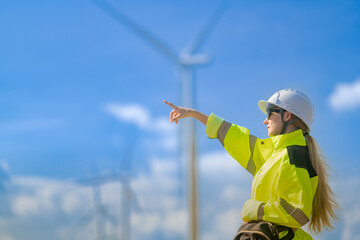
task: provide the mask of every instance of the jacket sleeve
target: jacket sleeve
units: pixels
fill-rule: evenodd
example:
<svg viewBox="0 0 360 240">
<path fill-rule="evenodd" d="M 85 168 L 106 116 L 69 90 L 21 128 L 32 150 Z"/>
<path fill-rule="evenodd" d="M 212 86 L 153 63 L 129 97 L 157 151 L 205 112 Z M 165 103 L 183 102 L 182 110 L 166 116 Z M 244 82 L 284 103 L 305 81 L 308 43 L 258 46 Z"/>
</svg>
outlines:
<svg viewBox="0 0 360 240">
<path fill-rule="evenodd" d="M 264 161 L 260 154 L 255 154 L 259 151 L 254 151 L 257 147 L 258 142 L 258 138 L 249 134 L 249 130 L 243 127 L 232 124 L 219 117 L 212 113 L 209 117 L 206 127 L 206 133 L 209 138 L 217 138 L 224 147 L 227 152 L 243 167 L 253 175 L 255 175 L 262 165 L 263 165 Z"/>
<path fill-rule="evenodd" d="M 304 225 L 309 221 L 312 209 L 312 203 L 315 190 L 313 188 L 312 181 L 307 170 L 288 163 L 281 167 L 278 171 L 278 181 L 276 182 L 275 191 L 277 201 L 264 203 L 259 201 L 251 200 L 246 201 L 243 208 L 243 220 L 247 222 L 254 220 L 263 220 L 295 228 L 299 228 Z"/>
</svg>

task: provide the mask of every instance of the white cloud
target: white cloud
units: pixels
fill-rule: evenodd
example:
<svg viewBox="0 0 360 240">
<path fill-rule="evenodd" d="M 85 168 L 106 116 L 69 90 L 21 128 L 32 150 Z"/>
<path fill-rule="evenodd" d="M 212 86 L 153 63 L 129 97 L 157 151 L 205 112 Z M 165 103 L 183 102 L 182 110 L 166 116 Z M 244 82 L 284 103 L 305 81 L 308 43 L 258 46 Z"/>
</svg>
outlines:
<svg viewBox="0 0 360 240">
<path fill-rule="evenodd" d="M 92 215 L 87 225 L 79 226 L 74 223 L 87 211 L 94 208 L 92 190 L 90 186 L 85 187 L 72 182 L 36 177 L 11 177 L 14 191 L 9 193 L 12 216 L 0 220 L 0 232 L 9 239 L 27 239 L 19 235 L 16 231 L 20 226 L 27 230 L 30 235 L 36 228 L 32 229 L 34 222 L 40 222 L 48 224 L 44 231 L 48 231 L 47 238 L 36 238 L 40 239 L 69 239 L 75 232 L 77 239 L 93 239 L 96 234 L 96 227 L 95 223 L 96 215 Z M 131 210 L 131 226 L 133 239 L 158 239 L 159 234 L 168 239 L 185 238 L 188 234 L 188 216 L 187 197 L 180 198 L 178 194 L 178 188 L 180 184 L 176 175 L 177 171 L 175 159 L 153 158 L 150 162 L 150 172 L 142 172 L 130 179 L 130 183 L 137 196 L 140 205 L 143 211 Z M 223 151 L 204 154 L 200 157 L 199 170 L 199 213 L 201 226 L 200 239 L 229 239 L 233 237 L 241 222 L 240 212 L 243 204 L 250 196 L 251 176 Z M 340 225 L 339 230 L 321 234 L 315 239 L 358 239 L 360 233 L 358 227 L 360 223 L 360 205 L 358 201 L 360 193 L 352 190 L 359 188 L 360 176 L 336 179 L 334 188 L 342 198 L 340 202 L 342 208 Z M 122 189 L 120 183 L 115 181 L 101 186 L 101 194 L 103 205 L 115 216 L 120 220 L 121 212 L 121 199 Z M 106 221 L 106 232 L 115 236 L 120 236 L 120 222 L 113 224 Z"/>
<path fill-rule="evenodd" d="M 148 236 L 159 230 L 159 226 L 161 226 L 163 222 L 162 216 L 160 214 L 154 212 L 148 213 L 147 213 L 145 217 L 135 213 L 131 220 L 132 226 L 140 226 L 142 227 L 138 230 L 140 234 L 137 235 L 139 235 L 143 234 L 144 235 L 148 235 Z"/>
<path fill-rule="evenodd" d="M 341 181 L 335 181 L 334 185 L 337 190 L 337 194 L 340 198 L 339 203 L 341 208 L 341 212 L 340 219 L 343 225 L 341 240 L 360 240 L 360 201 L 359 203 L 360 195 L 360 191 L 354 191 L 354 189 L 358 189 L 360 182 L 360 176 L 351 176 L 346 178 Z"/>
<path fill-rule="evenodd" d="M 355 82 L 351 83 L 339 83 L 336 87 L 334 92 L 330 95 L 329 99 L 329 103 L 332 109 L 337 110 L 335 111 L 356 109 L 356 108 L 360 107 L 360 79 L 357 79 Z"/>
<path fill-rule="evenodd" d="M 342 240 L 352 240 L 356 239 L 359 240 L 360 238 L 360 231 L 359 227 L 360 221 L 360 205 L 358 202 L 351 206 L 353 207 L 350 209 L 345 210 L 343 215 L 344 223 L 344 227 L 342 235 Z"/>
<path fill-rule="evenodd" d="M 12 203 L 12 209 L 16 215 L 20 216 L 33 215 L 38 215 L 40 212 L 40 206 L 42 201 L 40 199 L 40 202 L 38 197 L 32 196 L 20 195 L 22 196 L 17 196 Z"/>
<path fill-rule="evenodd" d="M 104 105 L 104 110 L 111 115 L 115 116 L 118 120 L 134 124 L 139 127 L 145 130 L 159 135 L 159 139 L 154 142 L 154 138 L 153 138 L 147 142 L 154 148 L 161 146 L 160 147 L 167 150 L 174 150 L 178 144 L 177 137 L 175 133 L 176 129 L 169 121 L 167 117 L 161 116 L 156 118 L 152 117 L 148 108 L 139 104 L 134 103 L 130 104 L 109 103 Z"/>
<path fill-rule="evenodd" d="M 151 120 L 149 110 L 144 107 L 138 104 L 126 104 L 128 105 L 113 103 L 109 103 L 105 105 L 105 111 L 112 115 L 113 115 L 120 120 L 135 124 L 143 128 L 147 128 L 149 125 Z"/>
<path fill-rule="evenodd" d="M 151 162 L 151 169 L 153 173 L 160 176 L 164 176 L 168 174 L 166 173 L 172 173 L 176 172 L 176 167 L 175 160 L 173 159 L 169 159 L 165 160 L 158 158 L 153 158 Z"/>
<path fill-rule="evenodd" d="M 252 177 L 247 171 L 243 169 L 239 163 L 235 160 L 224 150 L 222 151 L 212 152 L 204 154 L 200 159 L 199 168 L 203 175 L 210 177 L 214 179 L 218 179 L 219 177 L 228 179 L 229 177 L 232 178 L 234 177 L 237 180 L 248 180 Z"/>
<path fill-rule="evenodd" d="M 80 210 L 84 204 L 89 205 L 91 205 L 91 200 L 92 202 L 90 191 L 92 190 L 89 188 L 80 188 L 82 189 L 77 189 L 67 193 L 62 194 L 60 201 L 60 205 L 62 210 L 68 215 L 72 215 L 77 212 L 78 212 L 79 208 Z M 88 199 L 85 202 L 84 199 Z"/>
<path fill-rule="evenodd" d="M 241 212 L 241 206 L 237 206 L 239 207 L 234 207 L 222 212 L 219 212 L 219 214 L 217 217 L 214 225 L 217 227 L 217 231 L 218 239 L 222 238 L 222 236 L 226 239 L 232 239 L 234 236 L 238 227 L 239 227 L 242 222 L 241 217 L 239 213 Z"/>
<path fill-rule="evenodd" d="M 205 154 L 201 157 L 199 167 L 202 180 L 207 189 L 205 195 L 209 195 L 209 197 L 203 200 L 202 219 L 209 219 L 203 232 L 204 239 L 232 239 L 235 233 L 242 221 L 240 215 L 243 203 L 250 197 L 251 185 L 252 176 L 238 164 L 228 153 L 224 151 L 213 152 Z"/>
<path fill-rule="evenodd" d="M 53 201 L 55 196 L 61 187 L 61 183 L 55 181 L 50 179 L 47 181 L 44 179 L 36 177 L 30 177 L 26 178 L 18 177 L 13 179 L 14 183 L 15 184 L 22 189 L 23 192 L 13 198 L 11 204 L 11 208 L 16 215 L 24 217 L 25 216 L 38 215 L 39 213 L 43 214 L 46 212 L 52 211 L 54 207 Z"/>
<path fill-rule="evenodd" d="M 171 235 L 184 235 L 187 229 L 188 212 L 186 209 L 178 209 L 174 211 L 169 211 L 169 214 L 166 214 L 163 223 L 164 223 L 164 227 L 170 234 Z"/>
<path fill-rule="evenodd" d="M 104 106 L 104 110 L 108 113 L 114 116 L 119 120 L 134 124 L 142 128 L 150 131 L 159 132 L 163 134 L 165 133 L 174 132 L 174 127 L 170 123 L 167 117 L 162 116 L 157 118 L 153 118 L 150 113 L 149 109 L 139 104 L 127 104 L 109 103 Z"/>
</svg>

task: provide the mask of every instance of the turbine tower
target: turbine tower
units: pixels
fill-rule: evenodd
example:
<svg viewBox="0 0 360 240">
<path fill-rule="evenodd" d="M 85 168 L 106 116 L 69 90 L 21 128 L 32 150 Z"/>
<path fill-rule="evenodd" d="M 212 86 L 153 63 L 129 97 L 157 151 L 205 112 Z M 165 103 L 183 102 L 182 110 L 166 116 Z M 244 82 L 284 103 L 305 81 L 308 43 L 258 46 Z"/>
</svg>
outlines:
<svg viewBox="0 0 360 240">
<path fill-rule="evenodd" d="M 195 90 L 194 67 L 206 64 L 210 62 L 210 57 L 204 54 L 196 53 L 208 37 L 225 10 L 227 1 L 220 5 L 197 37 L 188 43 L 178 54 L 164 42 L 142 27 L 104 0 L 91 0 L 94 4 L 106 13 L 116 21 L 123 25 L 139 37 L 167 59 L 172 62 L 180 73 L 182 85 L 182 105 L 191 108 L 195 108 Z M 195 121 L 192 119 L 186 119 L 182 125 L 181 147 L 183 160 L 189 163 L 189 180 L 190 228 L 190 240 L 198 240 L 198 221 L 197 198 L 197 181 L 196 158 L 197 154 Z"/>
</svg>

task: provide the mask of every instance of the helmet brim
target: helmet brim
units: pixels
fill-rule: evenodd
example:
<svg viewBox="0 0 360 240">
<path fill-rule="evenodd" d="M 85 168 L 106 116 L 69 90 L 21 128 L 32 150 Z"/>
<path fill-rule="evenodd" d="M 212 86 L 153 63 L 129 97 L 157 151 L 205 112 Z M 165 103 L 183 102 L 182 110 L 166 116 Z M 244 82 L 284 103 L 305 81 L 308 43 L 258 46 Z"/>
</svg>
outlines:
<svg viewBox="0 0 360 240">
<path fill-rule="evenodd" d="M 270 102 L 262 100 L 258 102 L 258 105 L 261 111 L 265 114 L 267 114 L 267 104 Z"/>
</svg>

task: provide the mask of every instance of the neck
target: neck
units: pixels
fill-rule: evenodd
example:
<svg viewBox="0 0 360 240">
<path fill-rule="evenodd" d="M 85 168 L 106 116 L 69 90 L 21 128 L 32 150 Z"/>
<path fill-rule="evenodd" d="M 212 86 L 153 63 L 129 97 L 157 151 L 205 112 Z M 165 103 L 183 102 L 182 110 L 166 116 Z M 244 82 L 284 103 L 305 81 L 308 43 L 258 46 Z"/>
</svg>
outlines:
<svg viewBox="0 0 360 240">
<path fill-rule="evenodd" d="M 298 130 L 299 129 L 295 128 L 294 124 L 289 124 L 291 125 L 288 125 L 286 129 L 285 134 L 288 133 Z"/>
</svg>

